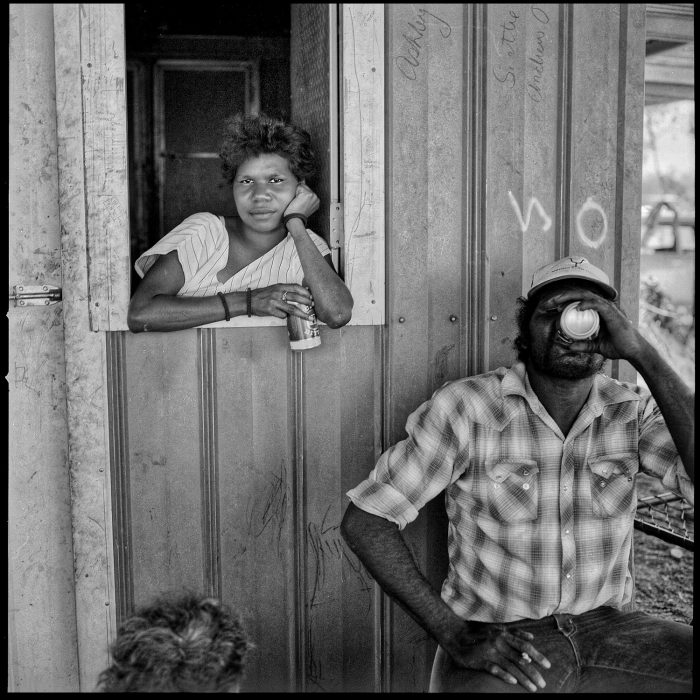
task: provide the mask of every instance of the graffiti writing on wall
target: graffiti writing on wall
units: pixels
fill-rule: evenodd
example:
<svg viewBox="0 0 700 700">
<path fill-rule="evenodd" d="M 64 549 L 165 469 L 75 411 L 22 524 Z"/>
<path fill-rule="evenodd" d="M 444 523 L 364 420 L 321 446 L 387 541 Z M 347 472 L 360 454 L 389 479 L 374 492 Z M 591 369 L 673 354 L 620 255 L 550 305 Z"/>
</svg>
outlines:
<svg viewBox="0 0 700 700">
<path fill-rule="evenodd" d="M 575 219 L 575 227 L 579 240 L 588 247 L 596 249 L 604 242 L 608 231 L 608 221 L 604 210 L 592 197 L 588 197 L 577 213 Z M 542 231 L 548 231 L 551 226 L 552 221 L 544 208 L 537 198 L 531 196 L 524 217 L 520 207 L 512 192 L 508 191 L 509 200 L 517 218 L 522 233 L 526 232 L 530 227 L 533 209 L 542 217 Z"/>
<path fill-rule="evenodd" d="M 547 51 L 549 38 L 546 30 L 551 18 L 541 6 L 531 5 L 529 14 L 534 22 L 534 28 L 529 34 L 528 44 L 525 49 L 527 61 L 523 64 L 518 55 L 520 38 L 525 32 L 524 21 L 521 17 L 519 9 L 509 8 L 505 17 L 498 26 L 494 37 L 495 49 L 497 57 L 496 64 L 491 70 L 495 80 L 508 88 L 514 88 L 518 81 L 518 71 L 521 66 L 525 65 L 525 91 L 532 102 L 541 102 L 544 96 L 543 83 L 547 68 Z"/>
<path fill-rule="evenodd" d="M 448 38 L 452 32 L 450 24 L 433 13 L 421 8 L 414 17 L 412 22 L 408 22 L 406 30 L 402 34 L 401 52 L 395 59 L 395 64 L 399 72 L 410 80 L 415 80 L 417 76 L 417 69 L 420 65 L 424 48 L 424 39 L 430 25 L 436 25 L 442 38 Z"/>
</svg>

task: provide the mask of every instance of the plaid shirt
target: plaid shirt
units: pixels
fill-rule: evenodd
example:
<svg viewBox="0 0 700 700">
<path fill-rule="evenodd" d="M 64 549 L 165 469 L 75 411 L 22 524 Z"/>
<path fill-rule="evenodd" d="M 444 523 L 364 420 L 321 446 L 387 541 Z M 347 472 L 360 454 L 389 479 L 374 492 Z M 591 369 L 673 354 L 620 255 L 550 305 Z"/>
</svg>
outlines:
<svg viewBox="0 0 700 700">
<path fill-rule="evenodd" d="M 383 453 L 368 478 L 347 494 L 359 508 L 394 522 L 402 529 L 417 517 L 420 508 L 444 490 L 448 521 L 449 571 L 442 588 L 442 599 L 463 619 L 490 622 L 536 619 L 555 613 L 579 614 L 600 606 L 621 607 L 632 600 L 633 580 L 629 565 L 636 503 L 635 475 L 640 471 L 663 479 L 664 486 L 682 494 L 692 503 L 693 489 L 657 405 L 646 390 L 596 374 L 591 392 L 568 435 L 564 436 L 531 389 L 523 363 L 446 384 L 407 418 L 407 437 Z"/>
</svg>

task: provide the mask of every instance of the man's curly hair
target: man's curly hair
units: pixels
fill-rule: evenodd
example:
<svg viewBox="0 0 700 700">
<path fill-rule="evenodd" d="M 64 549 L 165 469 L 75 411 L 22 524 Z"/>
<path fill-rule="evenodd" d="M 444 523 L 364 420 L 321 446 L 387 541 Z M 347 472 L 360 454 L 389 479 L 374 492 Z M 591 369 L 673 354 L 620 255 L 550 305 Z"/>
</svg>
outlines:
<svg viewBox="0 0 700 700">
<path fill-rule="evenodd" d="M 315 155 L 308 132 L 281 119 L 262 114 L 255 116 L 238 114 L 225 121 L 224 138 L 219 155 L 223 162 L 222 167 L 224 176 L 229 183 L 233 182 L 237 171 L 241 164 L 249 158 L 271 153 L 280 155 L 288 160 L 291 172 L 300 180 L 306 180 L 312 177 L 316 172 Z"/>
<path fill-rule="evenodd" d="M 517 335 L 513 342 L 513 346 L 517 354 L 517 359 L 525 362 L 529 356 L 529 351 L 530 337 L 529 324 L 539 299 L 535 298 L 528 299 L 524 295 L 516 299 L 516 312 L 515 317 L 517 329 Z"/>
<path fill-rule="evenodd" d="M 103 692 L 228 692 L 237 690 L 243 673 L 247 654 L 252 647 L 237 615 L 215 598 L 205 597 L 189 592 L 175 596 L 164 594 L 149 605 L 140 609 L 120 625 L 116 639 L 111 647 L 112 665 L 99 674 L 98 689 Z"/>
</svg>

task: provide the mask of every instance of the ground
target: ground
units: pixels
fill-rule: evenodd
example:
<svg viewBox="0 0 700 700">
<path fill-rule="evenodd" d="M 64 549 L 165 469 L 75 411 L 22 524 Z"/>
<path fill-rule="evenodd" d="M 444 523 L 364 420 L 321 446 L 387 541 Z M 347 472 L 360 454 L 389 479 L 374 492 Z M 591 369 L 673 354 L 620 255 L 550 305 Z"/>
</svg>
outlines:
<svg viewBox="0 0 700 700">
<path fill-rule="evenodd" d="M 690 624 L 693 619 L 693 595 L 694 553 L 667 543 L 654 536 L 635 530 L 634 545 L 637 593 L 636 598 L 638 608 L 645 612 L 669 619 Z M 653 316 L 646 307 L 640 315 L 640 330 L 663 354 L 693 390 L 695 383 L 695 362 L 694 315 L 690 318 L 681 314 L 669 316 Z M 675 308 L 664 299 L 652 298 L 646 294 L 646 300 L 653 302 L 653 306 L 662 306 L 669 313 L 675 313 Z"/>
<path fill-rule="evenodd" d="M 694 553 L 674 547 L 650 535 L 635 530 L 634 541 L 637 594 L 636 599 L 638 609 L 660 617 L 690 624 L 693 619 L 693 587 Z"/>
</svg>

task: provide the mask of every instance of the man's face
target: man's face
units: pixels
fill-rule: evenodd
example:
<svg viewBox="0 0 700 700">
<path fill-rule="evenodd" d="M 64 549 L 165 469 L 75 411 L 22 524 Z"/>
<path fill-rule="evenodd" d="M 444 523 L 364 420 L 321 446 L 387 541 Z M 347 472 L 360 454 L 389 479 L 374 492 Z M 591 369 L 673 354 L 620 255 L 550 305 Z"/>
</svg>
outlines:
<svg viewBox="0 0 700 700">
<path fill-rule="evenodd" d="M 562 341 L 557 334 L 558 321 L 561 311 L 571 301 L 558 305 L 551 300 L 565 290 L 582 290 L 586 288 L 572 281 L 549 285 L 543 291 L 530 321 L 529 328 L 530 338 L 529 359 L 534 369 L 542 374 L 563 379 L 580 379 L 592 376 L 600 370 L 605 362 L 605 358 L 597 353 L 571 351 L 568 344 Z"/>
</svg>

